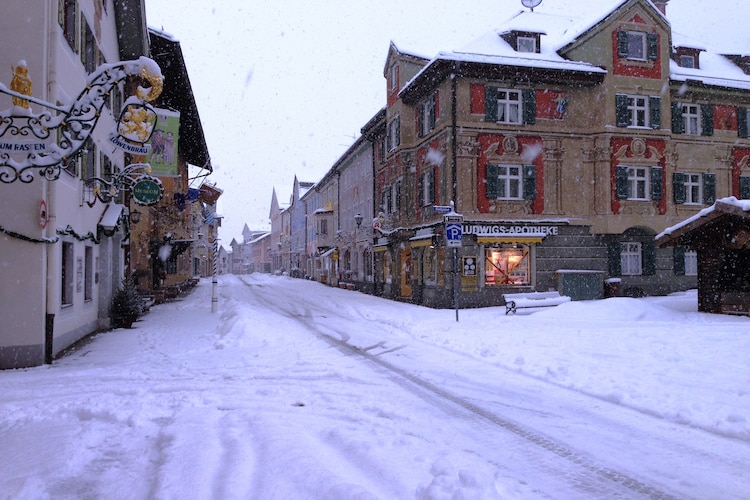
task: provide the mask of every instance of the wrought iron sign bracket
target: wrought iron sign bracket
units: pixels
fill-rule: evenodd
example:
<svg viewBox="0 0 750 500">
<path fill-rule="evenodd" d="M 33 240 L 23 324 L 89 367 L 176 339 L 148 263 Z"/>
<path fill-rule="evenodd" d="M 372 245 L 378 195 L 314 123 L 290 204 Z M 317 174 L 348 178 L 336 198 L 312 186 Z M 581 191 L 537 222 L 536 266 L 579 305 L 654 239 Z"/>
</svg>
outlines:
<svg viewBox="0 0 750 500">
<path fill-rule="evenodd" d="M 140 76 L 150 84 L 149 88 L 138 87 L 137 95 L 127 100 L 132 104 L 125 107 L 131 110 L 135 107 L 150 108 L 146 103 L 155 99 L 162 93 L 163 78 L 158 65 L 150 58 L 142 57 L 137 60 L 102 65 L 89 76 L 87 86 L 66 109 L 31 97 L 31 83 L 25 73 L 19 78 L 18 71 L 25 69 L 25 64 L 14 67 L 15 75 L 10 89 L 0 83 L 0 92 L 12 96 L 14 105 L 8 110 L 0 111 L 0 182 L 8 184 L 18 181 L 28 184 L 34 180 L 34 173 L 52 182 L 60 177 L 62 166 L 79 154 L 101 115 L 107 96 L 117 84 L 130 76 Z M 143 130 L 150 132 L 149 124 L 125 115 L 125 109 L 118 123 L 119 134 L 128 141 L 133 134 L 122 133 L 124 119 L 132 132 L 134 126 L 139 129 L 138 137 L 143 138 Z M 131 165 L 115 176 L 113 180 L 96 179 L 109 190 L 126 186 L 132 173 Z M 53 116 L 49 110 L 38 114 L 32 113 L 28 105 L 29 101 L 58 112 Z"/>
</svg>

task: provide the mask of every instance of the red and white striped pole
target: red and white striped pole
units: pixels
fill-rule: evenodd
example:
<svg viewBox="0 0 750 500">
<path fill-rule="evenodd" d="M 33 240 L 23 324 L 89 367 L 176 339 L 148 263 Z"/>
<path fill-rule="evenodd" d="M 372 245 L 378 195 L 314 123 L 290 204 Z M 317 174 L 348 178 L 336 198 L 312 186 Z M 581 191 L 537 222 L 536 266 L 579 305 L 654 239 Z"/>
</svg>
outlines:
<svg viewBox="0 0 750 500">
<path fill-rule="evenodd" d="M 211 308 L 211 312 L 214 313 L 218 311 L 217 281 L 217 270 L 218 248 L 218 234 L 214 238 L 213 252 L 212 265 L 212 291 Z"/>
</svg>

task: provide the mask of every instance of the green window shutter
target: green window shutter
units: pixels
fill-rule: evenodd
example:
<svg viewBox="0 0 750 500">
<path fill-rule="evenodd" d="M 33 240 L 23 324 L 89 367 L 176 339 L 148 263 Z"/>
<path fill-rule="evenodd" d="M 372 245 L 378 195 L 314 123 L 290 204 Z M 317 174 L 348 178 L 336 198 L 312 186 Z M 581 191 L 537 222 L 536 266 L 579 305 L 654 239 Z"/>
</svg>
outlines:
<svg viewBox="0 0 750 500">
<path fill-rule="evenodd" d="M 487 164 L 486 169 L 486 194 L 487 198 L 492 200 L 497 199 L 498 195 L 499 180 L 498 177 L 498 166 L 495 164 Z"/>
<path fill-rule="evenodd" d="M 432 95 L 430 99 L 428 123 L 430 130 L 434 130 L 436 123 L 436 119 L 437 97 L 437 92 Z"/>
<path fill-rule="evenodd" d="M 686 201 L 686 191 L 685 184 L 686 174 L 675 172 L 673 175 L 673 182 L 674 204 L 684 204 Z"/>
<path fill-rule="evenodd" d="M 485 121 L 488 122 L 493 123 L 497 122 L 498 118 L 498 106 L 497 97 L 498 89 L 496 88 L 487 86 L 485 90 Z"/>
<path fill-rule="evenodd" d="M 423 132 L 424 126 L 423 127 L 424 111 L 424 104 L 422 104 L 417 107 L 417 134 L 418 138 L 423 136 Z"/>
<path fill-rule="evenodd" d="M 609 272 L 610 276 L 621 276 L 621 246 L 619 242 L 611 242 L 608 247 L 608 256 Z"/>
<path fill-rule="evenodd" d="M 742 138 L 747 138 L 749 134 L 748 133 L 748 115 L 747 108 L 739 107 L 737 108 L 738 126 L 738 136 Z"/>
<path fill-rule="evenodd" d="M 627 57 L 629 53 L 629 49 L 628 36 L 627 31 L 622 30 L 617 32 L 618 54 L 619 57 Z"/>
<path fill-rule="evenodd" d="M 424 175 L 420 175 L 418 179 L 418 203 L 419 207 L 421 207 L 425 205 L 424 193 Z"/>
<path fill-rule="evenodd" d="M 525 124 L 531 125 L 535 124 L 536 114 L 536 108 L 535 89 L 527 89 L 522 91 L 522 105 L 523 111 L 522 110 L 523 117 L 522 117 L 524 125 Z"/>
<path fill-rule="evenodd" d="M 745 200 L 750 199 L 750 176 L 739 176 L 739 195 L 740 199 L 744 199 Z"/>
<path fill-rule="evenodd" d="M 711 204 L 715 203 L 716 199 L 716 174 L 711 174 L 707 173 L 703 175 L 703 190 L 704 204 Z"/>
<path fill-rule="evenodd" d="M 682 104 L 675 102 L 672 105 L 671 121 L 672 123 L 672 132 L 676 134 L 684 134 L 684 127 L 682 111 Z"/>
<path fill-rule="evenodd" d="M 653 61 L 658 59 L 658 35 L 654 33 L 647 33 L 647 55 L 648 59 Z"/>
<path fill-rule="evenodd" d="M 529 200 L 533 201 L 536 197 L 537 193 L 536 186 L 536 167 L 533 165 L 524 165 L 523 168 L 523 196 L 524 200 Z"/>
<path fill-rule="evenodd" d="M 661 200 L 663 196 L 663 171 L 662 167 L 653 167 L 650 169 L 651 183 L 651 199 L 655 201 Z"/>
<path fill-rule="evenodd" d="M 652 129 L 661 129 L 661 99 L 658 97 L 649 97 L 650 117 L 650 125 Z"/>
<path fill-rule="evenodd" d="M 674 275 L 681 276 L 685 276 L 685 247 L 679 245 L 674 247 L 673 256 L 673 267 Z"/>
<path fill-rule="evenodd" d="M 628 111 L 628 96 L 623 94 L 618 94 L 615 96 L 616 100 L 616 127 L 626 127 L 630 125 L 630 115 Z"/>
<path fill-rule="evenodd" d="M 616 166 L 616 197 L 619 199 L 628 199 L 628 167 L 624 166 Z"/>
<path fill-rule="evenodd" d="M 642 245 L 642 274 L 651 276 L 656 274 L 656 247 L 654 243 L 650 242 L 643 242 Z"/>
<path fill-rule="evenodd" d="M 701 115 L 702 129 L 701 134 L 705 136 L 712 136 L 714 133 L 713 108 L 712 104 L 702 104 L 701 107 Z"/>
</svg>

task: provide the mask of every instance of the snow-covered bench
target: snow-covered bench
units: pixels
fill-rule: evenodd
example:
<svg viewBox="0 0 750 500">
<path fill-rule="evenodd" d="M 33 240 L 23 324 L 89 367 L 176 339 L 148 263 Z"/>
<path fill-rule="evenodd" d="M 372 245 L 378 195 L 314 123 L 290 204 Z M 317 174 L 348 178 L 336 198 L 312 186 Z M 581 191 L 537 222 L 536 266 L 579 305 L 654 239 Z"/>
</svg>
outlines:
<svg viewBox="0 0 750 500">
<path fill-rule="evenodd" d="M 511 312 L 515 314 L 517 309 L 547 307 L 555 306 L 572 300 L 567 296 L 563 296 L 557 291 L 550 291 L 548 292 L 536 292 L 509 294 L 504 294 L 503 297 L 505 301 L 506 309 L 506 315 Z"/>
</svg>

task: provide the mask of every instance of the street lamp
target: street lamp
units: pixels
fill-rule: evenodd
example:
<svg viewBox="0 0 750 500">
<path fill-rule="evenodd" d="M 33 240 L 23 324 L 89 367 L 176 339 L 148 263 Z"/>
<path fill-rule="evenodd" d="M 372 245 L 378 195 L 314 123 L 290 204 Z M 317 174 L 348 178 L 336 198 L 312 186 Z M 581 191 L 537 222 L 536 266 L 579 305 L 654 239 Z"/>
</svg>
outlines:
<svg viewBox="0 0 750 500">
<path fill-rule="evenodd" d="M 357 228 L 359 228 L 361 225 L 363 220 L 363 216 L 359 213 L 357 213 L 354 217 Z"/>
</svg>

